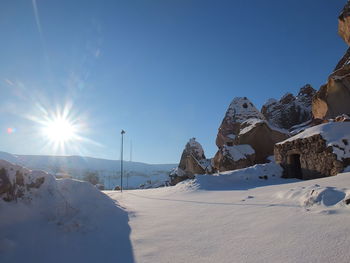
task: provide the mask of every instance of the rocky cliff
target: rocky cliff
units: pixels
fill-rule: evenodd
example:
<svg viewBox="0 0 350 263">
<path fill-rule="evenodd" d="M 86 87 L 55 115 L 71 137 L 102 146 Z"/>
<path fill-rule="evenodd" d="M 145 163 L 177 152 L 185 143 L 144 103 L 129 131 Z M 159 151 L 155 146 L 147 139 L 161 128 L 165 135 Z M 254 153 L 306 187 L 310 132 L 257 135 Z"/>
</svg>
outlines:
<svg viewBox="0 0 350 263">
<path fill-rule="evenodd" d="M 333 73 L 329 76 L 327 84 L 323 85 L 314 97 L 312 105 L 312 111 L 314 118 L 323 119 L 327 119 L 334 118 L 342 114 L 350 114 L 350 67 L 349 63 L 350 51 L 348 49 L 337 65 Z M 350 45 L 350 2 L 347 3 L 338 19 L 339 23 L 338 29 L 338 33 L 347 44 Z"/>
<path fill-rule="evenodd" d="M 316 92 L 309 84 L 308 84 L 300 89 L 299 93 L 295 97 L 293 94 L 289 93 L 286 94 L 278 101 L 274 99 L 269 99 L 267 103 L 264 104 L 261 110 L 262 113 L 269 123 L 276 127 L 285 129 L 289 129 L 294 126 L 305 122 L 311 120 L 312 116 L 312 99 Z"/>
</svg>

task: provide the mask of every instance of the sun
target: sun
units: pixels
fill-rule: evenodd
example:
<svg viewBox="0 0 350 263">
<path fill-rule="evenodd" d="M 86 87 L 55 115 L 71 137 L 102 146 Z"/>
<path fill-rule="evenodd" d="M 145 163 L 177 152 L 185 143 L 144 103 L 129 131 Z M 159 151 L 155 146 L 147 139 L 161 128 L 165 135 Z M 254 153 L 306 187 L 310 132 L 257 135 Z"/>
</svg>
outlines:
<svg viewBox="0 0 350 263">
<path fill-rule="evenodd" d="M 87 135 L 91 133 L 90 125 L 87 124 L 90 119 L 86 114 L 80 110 L 73 109 L 73 102 L 67 102 L 66 104 L 46 107 L 40 104 L 36 104 L 36 112 L 25 116 L 35 124 L 33 127 L 35 131 L 33 134 L 38 141 L 39 145 L 41 145 L 41 151 L 61 155 L 71 155 L 73 154 L 82 155 L 86 154 L 88 147 L 94 146 L 95 147 L 102 147 L 101 144 L 87 137 Z"/>
<path fill-rule="evenodd" d="M 48 120 L 47 120 L 43 128 L 42 129 L 43 134 L 45 135 L 47 139 L 53 143 L 59 144 L 63 144 L 70 141 L 74 140 L 77 136 L 77 132 L 78 132 L 75 126 L 69 119 L 62 116 L 57 116 L 53 118 Z"/>
</svg>

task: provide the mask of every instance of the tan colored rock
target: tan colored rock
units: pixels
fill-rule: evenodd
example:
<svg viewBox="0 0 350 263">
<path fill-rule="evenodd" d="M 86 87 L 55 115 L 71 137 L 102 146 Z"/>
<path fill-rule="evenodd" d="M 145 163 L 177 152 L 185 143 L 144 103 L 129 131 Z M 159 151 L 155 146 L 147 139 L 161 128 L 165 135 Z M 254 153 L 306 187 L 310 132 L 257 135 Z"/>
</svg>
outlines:
<svg viewBox="0 0 350 263">
<path fill-rule="evenodd" d="M 349 66 L 350 58 L 350 49 L 348 49 L 344 56 L 340 60 L 337 65 L 334 72 L 329 76 L 327 84 L 321 87 L 314 97 L 312 107 L 313 118 L 326 119 L 334 118 L 340 115 L 345 114 L 350 115 L 350 64 Z M 350 2 L 348 1 L 339 17 L 338 33 L 349 46 L 350 44 Z"/>
<path fill-rule="evenodd" d="M 350 46 L 350 3 L 349 0 L 343 9 L 342 12 L 338 18 L 338 33 L 346 43 Z"/>
<path fill-rule="evenodd" d="M 313 101 L 312 110 L 314 118 L 325 119 L 334 118 L 340 115 L 345 114 L 350 115 L 350 65 L 344 65 L 343 67 L 331 74 L 326 85 L 323 85 L 314 97 Z"/>
<path fill-rule="evenodd" d="M 288 138 L 289 134 L 285 131 L 274 127 L 270 125 L 265 121 L 253 120 L 249 120 L 242 124 L 242 128 L 234 144 L 246 144 L 251 145 L 255 152 L 255 163 L 266 163 L 269 156 L 273 155 L 274 151 L 274 145 Z"/>
</svg>

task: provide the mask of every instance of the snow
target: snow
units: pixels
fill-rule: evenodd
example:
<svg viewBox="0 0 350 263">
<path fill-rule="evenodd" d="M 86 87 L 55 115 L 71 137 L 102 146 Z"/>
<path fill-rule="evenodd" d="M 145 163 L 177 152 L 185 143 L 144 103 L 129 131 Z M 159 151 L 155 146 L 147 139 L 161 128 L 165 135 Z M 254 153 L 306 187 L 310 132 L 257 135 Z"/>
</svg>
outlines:
<svg viewBox="0 0 350 263">
<path fill-rule="evenodd" d="M 76 179 L 82 180 L 87 172 L 97 173 L 102 183 L 106 189 L 114 189 L 115 185 L 120 185 L 120 161 L 116 160 L 97 159 L 97 158 L 74 156 L 53 156 L 19 155 L 14 155 L 4 152 L 0 152 L 0 158 L 10 162 L 36 170 L 44 170 L 54 175 L 58 175 L 66 174 Z M 126 187 L 127 181 L 130 188 L 138 188 L 140 184 L 144 184 L 150 181 L 155 184 L 163 183 L 168 179 L 168 175 L 171 170 L 178 165 L 174 164 L 149 164 L 137 162 L 124 161 L 124 187 Z"/>
<path fill-rule="evenodd" d="M 27 183 L 34 182 L 37 177 L 45 176 L 45 181 L 39 188 L 27 191 L 25 196 L 14 201 L 6 202 L 0 199 L 0 258 L 2 263 L 11 262 L 104 262 L 134 262 L 131 243 L 129 238 L 130 230 L 128 223 L 128 214 L 116 203 L 89 183 L 68 179 L 57 180 L 51 175 L 41 171 L 34 171 L 0 160 L 0 168 L 5 167 L 13 180 L 15 172 L 19 170 L 26 174 L 25 179 Z"/>
<path fill-rule="evenodd" d="M 350 206 L 345 204 L 350 195 L 350 173 L 327 178 L 307 181 L 280 179 L 281 169 L 275 164 L 266 164 L 213 176 L 207 175 L 198 176 L 195 180 L 182 182 L 173 187 L 145 190 L 127 191 L 123 193 L 107 192 L 110 197 L 118 201 L 133 215 L 130 219 L 131 239 L 136 262 L 218 262 L 222 263 L 233 262 L 347 262 L 350 256 L 349 245 L 350 224 L 348 219 L 350 215 Z M 269 179 L 258 179 L 266 174 Z"/>
<path fill-rule="evenodd" d="M 272 125 L 266 121 L 260 119 L 252 118 L 247 120 L 242 123 L 242 126 L 248 125 L 248 126 L 240 130 L 239 134 L 242 135 L 249 132 L 250 131 L 259 124 L 262 123 L 266 123 L 271 130 L 274 130 L 279 132 L 281 133 L 288 134 L 290 133 L 286 130 L 281 128 L 276 127 Z"/>
<path fill-rule="evenodd" d="M 260 111 L 258 111 L 254 105 L 245 97 L 238 97 L 234 98 L 229 107 L 226 113 L 225 118 L 230 118 L 236 122 L 242 122 L 250 118 L 255 118 L 264 120 L 265 118 Z"/>
<path fill-rule="evenodd" d="M 328 123 L 322 124 L 309 128 L 298 134 L 282 142 L 277 144 L 281 144 L 299 139 L 304 139 L 315 135 L 320 134 L 326 142 L 327 146 L 333 146 L 333 151 L 337 156 L 338 159 L 341 160 L 344 158 L 350 158 L 350 122 L 330 122 Z"/>
<path fill-rule="evenodd" d="M 255 153 L 254 149 L 249 145 L 247 144 L 243 144 L 241 145 L 236 145 L 230 146 L 224 145 L 223 148 L 223 155 L 226 156 L 226 155 L 230 157 L 232 160 L 237 161 L 242 159 L 246 159 L 248 155 L 251 155 Z"/>
<path fill-rule="evenodd" d="M 58 180 L 43 172 L 39 173 L 49 179 L 38 189 L 31 193 L 31 198 L 14 202 L 0 201 L 0 255 L 2 263 L 27 262 L 107 262 L 140 262 L 144 263 L 163 262 L 189 262 L 193 263 L 214 262 L 226 263 L 237 262 L 333 262 L 346 263 L 350 257 L 349 245 L 350 224 L 348 219 L 350 215 L 350 173 L 344 173 L 337 176 L 307 181 L 281 178 L 283 168 L 272 162 L 243 169 L 212 175 L 198 175 L 195 179 L 182 182 L 173 187 L 142 190 L 112 191 L 101 192 L 88 183 L 67 179 Z M 5 166 L 13 172 L 17 169 L 23 169 L 34 180 L 36 172 L 3 162 Z"/>
</svg>

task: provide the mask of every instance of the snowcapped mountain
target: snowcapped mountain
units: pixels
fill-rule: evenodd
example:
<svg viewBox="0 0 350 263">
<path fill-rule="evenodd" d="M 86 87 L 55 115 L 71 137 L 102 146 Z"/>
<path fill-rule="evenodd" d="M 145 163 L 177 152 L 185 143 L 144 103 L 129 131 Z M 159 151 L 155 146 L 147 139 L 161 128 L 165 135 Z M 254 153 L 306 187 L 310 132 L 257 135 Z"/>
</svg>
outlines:
<svg viewBox="0 0 350 263">
<path fill-rule="evenodd" d="M 24 166 L 30 169 L 43 170 L 55 175 L 66 175 L 78 179 L 82 179 L 88 173 L 95 173 L 100 177 L 100 182 L 104 185 L 106 189 L 111 189 L 120 184 L 120 160 L 108 160 L 89 157 L 73 156 L 52 156 L 30 155 L 15 155 L 4 152 L 0 152 L 0 159 Z M 123 186 L 129 188 L 137 188 L 143 184 L 154 186 L 163 183 L 168 180 L 168 175 L 173 168 L 177 166 L 177 164 L 149 164 L 137 162 L 124 161 L 124 179 Z"/>
</svg>

